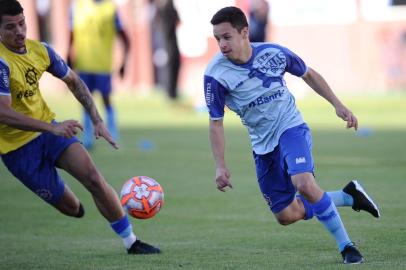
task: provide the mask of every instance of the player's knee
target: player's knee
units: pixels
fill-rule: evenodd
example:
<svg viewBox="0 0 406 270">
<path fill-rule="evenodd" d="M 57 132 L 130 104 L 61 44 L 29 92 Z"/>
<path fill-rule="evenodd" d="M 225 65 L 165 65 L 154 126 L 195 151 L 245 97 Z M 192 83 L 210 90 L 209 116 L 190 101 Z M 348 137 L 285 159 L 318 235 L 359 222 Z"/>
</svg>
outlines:
<svg viewBox="0 0 406 270">
<path fill-rule="evenodd" d="M 280 225 L 285 226 L 289 225 L 293 223 L 294 222 L 289 219 L 277 219 L 277 220 Z"/>
<path fill-rule="evenodd" d="M 291 219 L 293 218 L 287 217 L 277 217 L 277 220 L 280 225 L 286 226 L 291 224 L 295 222 L 296 220 Z"/>
<path fill-rule="evenodd" d="M 301 219 L 303 215 L 298 211 L 297 204 L 296 206 L 294 201 L 293 203 L 283 210 L 275 215 L 276 218 L 279 224 L 285 226 L 289 225 Z"/>
<path fill-rule="evenodd" d="M 296 187 L 299 193 L 305 196 L 312 194 L 315 188 L 315 182 L 310 179 L 303 179 L 302 181 L 298 181 Z"/>
<path fill-rule="evenodd" d="M 279 224 L 285 226 L 289 225 L 295 222 L 296 220 L 292 214 L 287 212 L 283 212 L 285 213 L 280 213 L 275 215 L 276 218 Z"/>
</svg>

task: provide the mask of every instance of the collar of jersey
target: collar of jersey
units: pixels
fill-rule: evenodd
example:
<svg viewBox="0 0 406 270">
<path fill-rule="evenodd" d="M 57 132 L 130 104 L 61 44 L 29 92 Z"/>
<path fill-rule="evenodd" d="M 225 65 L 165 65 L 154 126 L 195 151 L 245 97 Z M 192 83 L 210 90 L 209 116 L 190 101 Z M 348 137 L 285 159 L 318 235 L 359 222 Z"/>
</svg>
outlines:
<svg viewBox="0 0 406 270">
<path fill-rule="evenodd" d="M 250 45 L 252 49 L 252 54 L 250 58 L 247 62 L 243 63 L 237 63 L 230 60 L 229 61 L 233 63 L 233 64 L 238 66 L 243 67 L 251 66 L 254 58 L 255 58 L 256 54 L 257 54 L 256 47 L 255 48 L 252 44 Z"/>
</svg>

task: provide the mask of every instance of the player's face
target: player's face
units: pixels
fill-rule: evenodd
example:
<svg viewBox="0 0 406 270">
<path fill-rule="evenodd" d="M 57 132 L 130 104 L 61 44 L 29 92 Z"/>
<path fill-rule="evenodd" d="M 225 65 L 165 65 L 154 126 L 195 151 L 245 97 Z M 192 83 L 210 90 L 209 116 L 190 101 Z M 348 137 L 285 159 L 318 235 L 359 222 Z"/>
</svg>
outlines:
<svg viewBox="0 0 406 270">
<path fill-rule="evenodd" d="M 0 30 L 0 40 L 5 46 L 11 50 L 18 52 L 25 52 L 25 47 L 26 31 L 27 29 L 24 16 L 22 13 L 14 16 L 3 15 L 1 19 Z"/>
<path fill-rule="evenodd" d="M 223 55 L 229 59 L 235 62 L 245 62 L 242 56 L 245 54 L 245 50 L 247 47 L 247 41 L 249 44 L 248 35 L 248 28 L 246 27 L 240 31 L 241 33 L 229 23 L 225 22 L 213 26 L 213 33 L 218 43 L 219 48 Z"/>
</svg>

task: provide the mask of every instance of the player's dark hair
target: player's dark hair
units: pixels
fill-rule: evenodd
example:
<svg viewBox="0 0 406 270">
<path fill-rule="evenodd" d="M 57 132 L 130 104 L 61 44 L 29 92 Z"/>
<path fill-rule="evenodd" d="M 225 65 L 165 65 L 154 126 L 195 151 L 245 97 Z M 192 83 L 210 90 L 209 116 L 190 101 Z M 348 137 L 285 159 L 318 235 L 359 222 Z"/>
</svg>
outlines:
<svg viewBox="0 0 406 270">
<path fill-rule="evenodd" d="M 15 16 L 19 14 L 23 13 L 23 9 L 20 3 L 16 0 L 0 0 L 0 25 L 2 22 L 2 18 L 4 15 Z"/>
<path fill-rule="evenodd" d="M 245 15 L 242 10 L 236 7 L 232 6 L 228 7 L 226 7 L 221 9 L 215 13 L 210 22 L 211 22 L 212 25 L 217 25 L 221 23 L 227 22 L 231 24 L 233 28 L 237 29 L 239 33 L 244 27 L 248 27 L 248 24 L 247 19 Z"/>
</svg>

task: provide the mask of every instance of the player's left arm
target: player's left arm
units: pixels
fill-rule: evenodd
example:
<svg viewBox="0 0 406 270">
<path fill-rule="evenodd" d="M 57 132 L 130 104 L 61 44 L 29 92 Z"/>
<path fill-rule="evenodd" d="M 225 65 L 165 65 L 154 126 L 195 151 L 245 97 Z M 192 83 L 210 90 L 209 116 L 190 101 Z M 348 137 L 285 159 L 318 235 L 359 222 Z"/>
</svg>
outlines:
<svg viewBox="0 0 406 270">
<path fill-rule="evenodd" d="M 281 50 L 282 50 L 286 57 L 286 71 L 296 76 L 300 77 L 317 93 L 331 103 L 334 107 L 336 111 L 337 116 L 341 118 L 347 122 L 347 128 L 352 128 L 352 127 L 356 130 L 358 127 L 358 120 L 350 110 L 344 106 L 342 102 L 338 99 L 324 78 L 317 72 L 313 69 L 307 66 L 303 60 L 296 54 L 287 48 L 281 46 Z"/>
<path fill-rule="evenodd" d="M 76 98 L 82 105 L 89 114 L 94 126 L 94 133 L 97 139 L 101 137 L 105 138 L 114 148 L 118 148 L 116 143 L 105 126 L 101 117 L 96 107 L 90 92 L 86 85 L 73 70 L 71 70 L 57 53 L 47 44 L 43 43 L 48 53 L 50 63 L 47 69 L 48 72 L 65 82 L 68 87 L 73 94 Z"/>
<path fill-rule="evenodd" d="M 353 128 L 357 131 L 358 125 L 358 121 L 356 117 L 339 99 L 334 93 L 324 78 L 317 72 L 313 68 L 308 67 L 305 73 L 302 78 L 314 91 L 324 98 L 334 106 L 337 116 L 341 118 L 347 122 L 347 128 Z"/>
<path fill-rule="evenodd" d="M 97 109 L 89 90 L 86 85 L 75 72 L 69 69 L 68 73 L 65 77 L 61 78 L 66 84 L 75 97 L 82 105 L 89 114 L 94 126 L 96 139 L 102 137 L 108 141 L 114 148 L 118 149 L 118 147 L 105 125 Z"/>
</svg>

